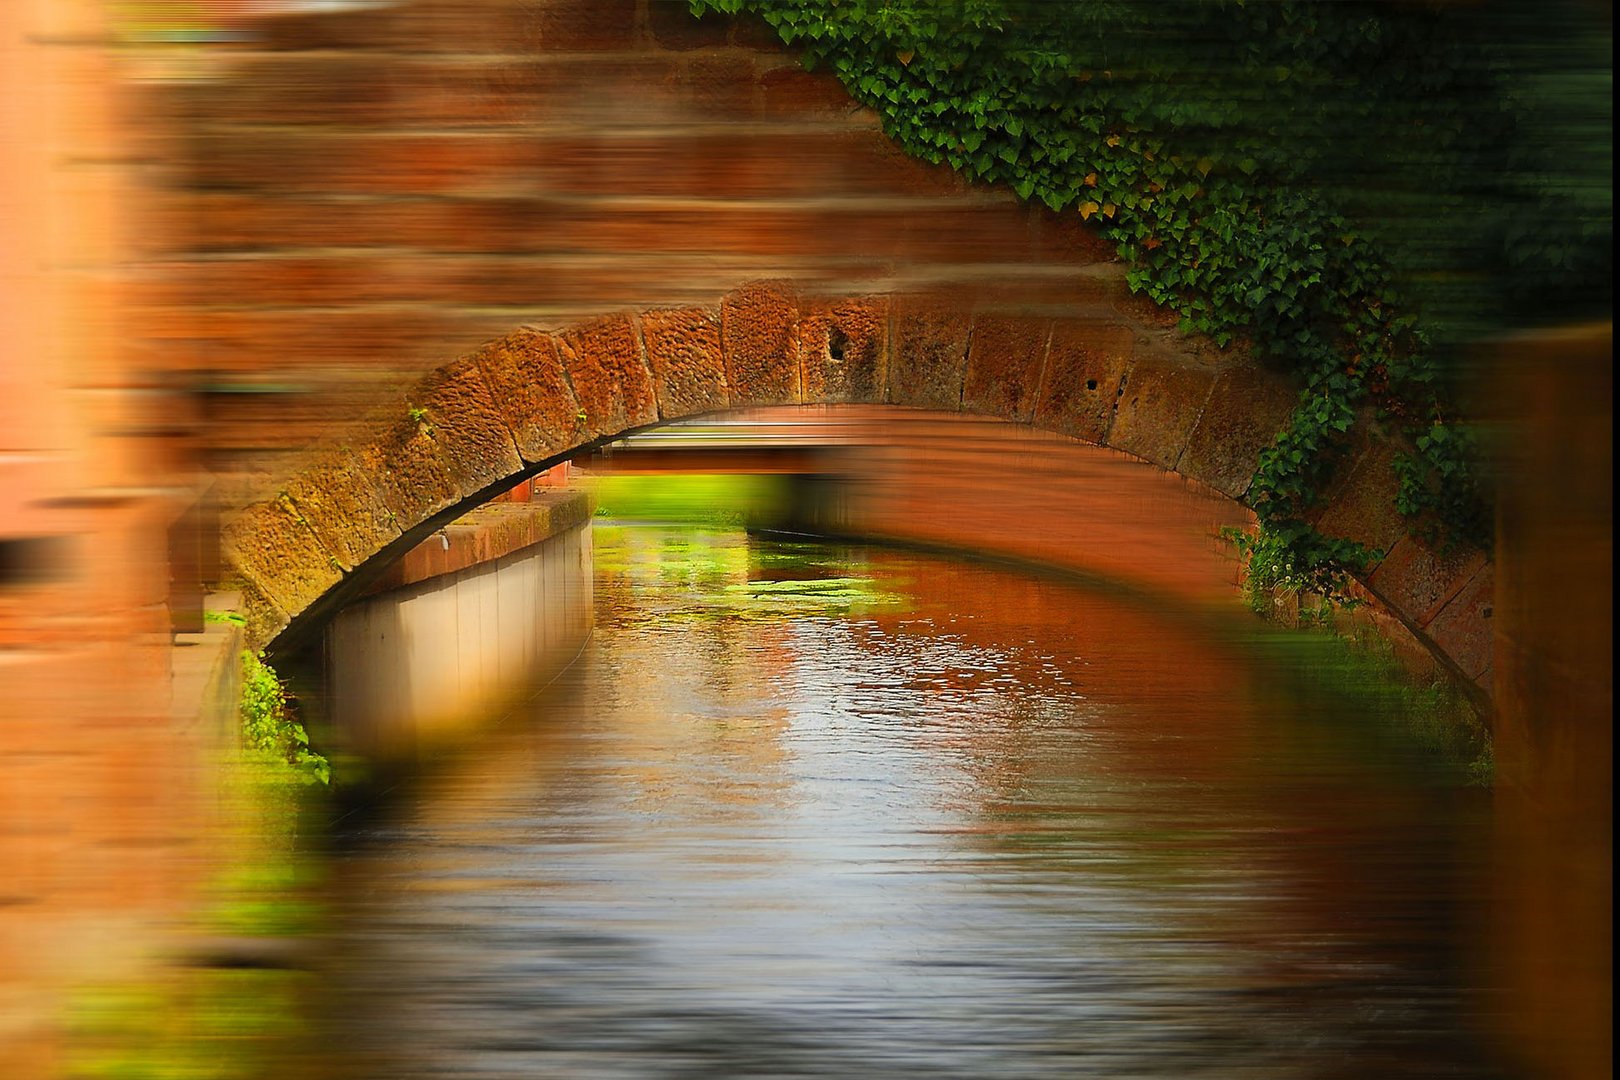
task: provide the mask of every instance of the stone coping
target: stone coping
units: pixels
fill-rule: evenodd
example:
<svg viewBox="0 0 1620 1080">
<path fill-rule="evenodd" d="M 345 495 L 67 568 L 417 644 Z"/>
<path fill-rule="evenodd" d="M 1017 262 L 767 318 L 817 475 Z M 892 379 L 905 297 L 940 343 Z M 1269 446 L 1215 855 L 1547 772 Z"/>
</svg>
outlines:
<svg viewBox="0 0 1620 1080">
<path fill-rule="evenodd" d="M 389 567 L 388 571 L 361 594 L 367 596 L 396 589 L 500 559 L 507 555 L 542 542 L 587 522 L 593 510 L 589 494 L 578 489 L 535 490 L 527 503 L 503 502 L 486 504 L 466 514 L 430 536 Z"/>
</svg>

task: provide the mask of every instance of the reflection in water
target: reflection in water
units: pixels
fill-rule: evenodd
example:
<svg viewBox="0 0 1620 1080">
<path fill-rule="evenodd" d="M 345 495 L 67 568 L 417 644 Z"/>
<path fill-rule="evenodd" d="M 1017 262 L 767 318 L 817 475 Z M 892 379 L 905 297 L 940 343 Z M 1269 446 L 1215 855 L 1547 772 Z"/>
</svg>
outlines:
<svg viewBox="0 0 1620 1080">
<path fill-rule="evenodd" d="M 898 552 L 764 542 L 735 533 L 598 527 L 597 633 L 582 662 L 467 759 L 451 765 L 388 820 L 367 826 L 341 865 L 327 1065 L 341 1076 L 534 1076 L 1327 1077 L 1493 1075 L 1475 1061 L 1456 903 L 1475 889 L 1480 804 L 1416 752 L 1400 753 L 1266 658 L 1104 593 L 991 568 Z"/>
</svg>

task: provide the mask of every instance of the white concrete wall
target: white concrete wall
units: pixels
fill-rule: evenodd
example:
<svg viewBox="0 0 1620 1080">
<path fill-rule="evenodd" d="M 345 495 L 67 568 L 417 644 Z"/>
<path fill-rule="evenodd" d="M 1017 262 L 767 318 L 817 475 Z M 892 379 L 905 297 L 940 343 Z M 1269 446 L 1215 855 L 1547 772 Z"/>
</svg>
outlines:
<svg viewBox="0 0 1620 1080">
<path fill-rule="evenodd" d="M 327 629 L 325 650 L 328 722 L 347 750 L 376 759 L 396 758 L 494 717 L 540 689 L 575 658 L 589 636 L 592 624 L 592 552 L 590 527 L 587 523 L 496 560 L 363 599 L 338 613 Z"/>
</svg>

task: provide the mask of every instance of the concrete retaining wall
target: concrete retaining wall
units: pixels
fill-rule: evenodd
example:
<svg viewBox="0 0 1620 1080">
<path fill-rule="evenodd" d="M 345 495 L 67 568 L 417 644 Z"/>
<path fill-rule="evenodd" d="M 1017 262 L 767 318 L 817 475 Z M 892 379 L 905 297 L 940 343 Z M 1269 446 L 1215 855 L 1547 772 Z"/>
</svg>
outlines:
<svg viewBox="0 0 1620 1080">
<path fill-rule="evenodd" d="M 329 735 L 343 750 L 376 761 L 399 759 L 485 719 L 544 686 L 578 654 L 592 626 L 592 547 L 585 495 L 570 492 L 544 504 L 498 504 L 476 512 L 422 545 L 424 558 L 404 560 L 406 582 L 364 598 L 338 613 L 326 629 L 324 656 Z M 443 563 L 463 551 L 479 560 L 446 569 Z M 419 579 L 408 571 L 413 562 L 438 570 Z"/>
</svg>

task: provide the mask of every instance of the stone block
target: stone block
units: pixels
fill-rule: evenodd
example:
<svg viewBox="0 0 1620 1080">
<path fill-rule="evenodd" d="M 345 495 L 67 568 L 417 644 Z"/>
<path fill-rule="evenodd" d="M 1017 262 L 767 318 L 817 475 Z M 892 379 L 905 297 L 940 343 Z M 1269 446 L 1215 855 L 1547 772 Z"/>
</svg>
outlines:
<svg viewBox="0 0 1620 1080">
<path fill-rule="evenodd" d="M 827 72 L 810 72 L 795 62 L 764 70 L 759 79 L 762 111 L 767 115 L 808 117 L 852 114 L 862 109 L 836 77 Z"/>
<path fill-rule="evenodd" d="M 1320 506 L 1306 516 L 1322 534 L 1334 538 L 1347 539 L 1366 545 L 1380 560 L 1406 533 L 1406 524 L 1393 504 L 1398 482 L 1392 467 L 1397 450 L 1386 443 L 1373 443 L 1343 471 L 1343 479 L 1331 485 Z"/>
<path fill-rule="evenodd" d="M 430 434 L 426 417 L 412 417 L 402 403 L 398 408 L 401 415 L 383 421 L 371 436 L 357 443 L 355 454 L 360 467 L 375 480 L 378 493 L 402 530 L 406 531 L 461 500 L 462 493 Z"/>
<path fill-rule="evenodd" d="M 789 404 L 801 401 L 796 298 L 787 285 L 777 282 L 759 282 L 746 285 L 726 295 L 721 303 L 721 338 L 732 407 Z"/>
<path fill-rule="evenodd" d="M 661 48 L 678 51 L 726 46 L 730 35 L 732 19 L 720 13 L 708 12 L 701 18 L 694 18 L 686 0 L 648 0 L 647 9 L 648 29 L 654 42 Z"/>
<path fill-rule="evenodd" d="M 1487 677 L 1491 667 L 1494 642 L 1494 566 L 1488 562 L 1480 564 L 1475 572 L 1438 612 L 1426 628 L 1427 635 L 1469 678 L 1481 683 L 1488 696 L 1492 691 Z"/>
<path fill-rule="evenodd" d="M 658 421 L 658 416 L 651 374 L 643 357 L 640 343 L 629 315 L 611 315 L 575 325 L 558 334 L 562 358 L 582 414 L 583 439 L 614 435 Z"/>
<path fill-rule="evenodd" d="M 751 54 L 738 50 L 708 52 L 692 56 L 683 67 L 681 78 L 684 88 L 684 100 L 697 115 L 717 116 L 732 120 L 739 116 L 747 116 L 758 112 L 755 61 Z"/>
<path fill-rule="evenodd" d="M 797 332 L 803 383 L 803 399 L 807 402 L 844 402 L 875 403 L 882 402 L 888 363 L 889 298 L 883 296 L 802 300 Z"/>
<path fill-rule="evenodd" d="M 267 50 L 339 50 L 377 48 L 393 44 L 395 39 L 394 26 L 401 9 L 390 7 L 367 7 L 348 10 L 284 12 L 258 22 L 256 47 Z"/>
<path fill-rule="evenodd" d="M 1033 316 L 1001 316 L 981 315 L 975 322 L 969 348 L 962 402 L 965 410 L 1014 421 L 1029 422 L 1033 417 L 1052 328 L 1051 320 Z"/>
<path fill-rule="evenodd" d="M 1234 498 L 1241 498 L 1249 488 L 1262 451 L 1271 444 L 1292 413 L 1299 393 L 1290 380 L 1279 373 L 1270 372 L 1252 364 L 1242 364 L 1220 373 L 1178 465 L 1178 471 Z"/>
<path fill-rule="evenodd" d="M 433 370 L 406 395 L 411 408 L 426 414 L 427 429 L 461 494 L 466 497 L 482 491 L 504 478 L 513 476 L 523 468 L 512 432 L 506 427 L 501 413 L 474 357 L 463 357 Z"/>
<path fill-rule="evenodd" d="M 1175 469 L 1214 385 L 1215 375 L 1206 369 L 1185 366 L 1172 359 L 1151 355 L 1138 355 L 1125 379 L 1114 423 L 1108 435 L 1108 444 L 1169 469 Z"/>
<path fill-rule="evenodd" d="M 554 537 L 582 525 L 591 520 L 594 509 L 591 498 L 577 490 L 568 489 L 545 493 L 543 499 L 548 509 L 545 538 Z"/>
<path fill-rule="evenodd" d="M 581 2 L 514 3 L 509 0 L 415 0 L 397 7 L 388 30 L 387 42 L 403 51 L 475 54 L 530 53 L 549 46 L 544 36 L 544 17 L 556 9 L 553 17 L 567 20 Z M 616 6 L 604 0 L 603 9 Z M 608 11 L 604 11 L 604 19 L 613 17 Z"/>
<path fill-rule="evenodd" d="M 1415 625 L 1425 628 L 1473 577 L 1485 563 L 1483 553 L 1470 550 L 1443 554 L 1426 543 L 1409 536 L 1402 536 L 1395 542 L 1369 579 L 1370 586 L 1389 604 Z"/>
<path fill-rule="evenodd" d="M 226 564 L 283 613 L 295 616 L 341 580 L 343 573 L 336 559 L 320 544 L 312 530 L 284 495 L 248 506 L 228 521 L 222 530 L 221 551 Z"/>
<path fill-rule="evenodd" d="M 961 410 L 968 344 L 973 323 L 970 304 L 959 298 L 955 303 L 945 296 L 897 297 L 894 303 L 894 343 L 889 366 L 887 397 L 891 403 L 954 411 Z"/>
<path fill-rule="evenodd" d="M 1054 321 L 1046 362 L 1046 370 L 1033 421 L 1037 426 L 1096 444 L 1105 444 L 1113 420 L 1123 381 L 1135 351 L 1135 336 L 1128 328 L 1109 321 L 1060 319 Z"/>
<path fill-rule="evenodd" d="M 401 535 L 401 527 L 375 486 L 375 482 L 348 448 L 335 447 L 320 452 L 286 483 L 287 496 L 326 550 L 336 557 L 345 570 L 351 570 Z"/>
<path fill-rule="evenodd" d="M 643 312 L 638 318 L 660 416 L 665 420 L 725 409 L 729 404 L 719 311 L 707 308 L 683 308 Z"/>
<path fill-rule="evenodd" d="M 197 182 L 216 188 L 270 193 L 278 197 L 290 193 L 319 193 L 405 195 L 508 194 L 516 187 L 531 187 L 537 169 L 544 164 L 537 139 L 508 132 L 353 132 L 294 127 L 267 131 L 223 127 L 199 134 L 194 142 Z"/>
<path fill-rule="evenodd" d="M 244 62 L 229 79 L 209 82 L 206 92 L 194 97 L 198 117 L 214 123 L 307 124 L 385 124 L 403 117 L 396 109 L 397 94 L 394 76 L 400 65 L 384 57 L 322 51 L 318 52 L 263 52 Z"/>
<path fill-rule="evenodd" d="M 484 345 L 474 356 L 507 429 L 512 433 L 519 454 L 526 463 L 537 463 L 573 448 L 580 440 L 579 405 L 569 385 L 556 342 L 551 335 L 533 330 L 520 330 Z"/>
<path fill-rule="evenodd" d="M 605 50 L 628 49 L 634 46 L 638 35 L 637 0 L 548 0 L 532 9 L 540 48 L 549 52 L 569 50 Z"/>
</svg>

